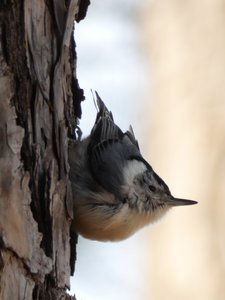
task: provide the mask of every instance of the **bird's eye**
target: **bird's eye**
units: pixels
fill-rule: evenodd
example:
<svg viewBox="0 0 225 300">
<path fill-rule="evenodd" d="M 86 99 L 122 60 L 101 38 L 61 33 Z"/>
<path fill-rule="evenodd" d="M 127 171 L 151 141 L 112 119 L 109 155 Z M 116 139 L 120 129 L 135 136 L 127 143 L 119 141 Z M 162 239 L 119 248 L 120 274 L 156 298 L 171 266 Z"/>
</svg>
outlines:
<svg viewBox="0 0 225 300">
<path fill-rule="evenodd" d="M 155 192 L 156 191 L 156 187 L 152 185 L 149 185 L 149 187 L 150 191 Z"/>
</svg>

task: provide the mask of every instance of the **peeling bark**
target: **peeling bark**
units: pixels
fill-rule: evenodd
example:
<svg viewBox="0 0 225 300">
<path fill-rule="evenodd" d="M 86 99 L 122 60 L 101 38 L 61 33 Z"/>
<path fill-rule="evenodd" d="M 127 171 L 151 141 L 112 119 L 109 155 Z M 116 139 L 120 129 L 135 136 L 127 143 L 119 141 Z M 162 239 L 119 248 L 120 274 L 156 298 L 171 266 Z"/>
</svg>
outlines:
<svg viewBox="0 0 225 300">
<path fill-rule="evenodd" d="M 75 16 L 79 21 L 84 15 L 88 5 L 88 1 L 73 0 L 64 2 L 55 0 L 49 1 L 27 0 L 23 1 L 4 1 L 0 5 L 0 164 L 1 171 L 0 176 L 0 299 L 76 299 L 65 292 L 70 285 L 70 275 L 74 269 L 76 236 L 70 236 L 70 222 L 73 217 L 72 208 L 71 188 L 68 178 L 67 147 L 67 137 L 73 135 L 76 117 L 81 117 L 80 103 L 84 98 L 76 77 L 76 60 L 75 45 L 72 34 Z M 82 14 L 78 7 L 82 7 Z"/>
</svg>

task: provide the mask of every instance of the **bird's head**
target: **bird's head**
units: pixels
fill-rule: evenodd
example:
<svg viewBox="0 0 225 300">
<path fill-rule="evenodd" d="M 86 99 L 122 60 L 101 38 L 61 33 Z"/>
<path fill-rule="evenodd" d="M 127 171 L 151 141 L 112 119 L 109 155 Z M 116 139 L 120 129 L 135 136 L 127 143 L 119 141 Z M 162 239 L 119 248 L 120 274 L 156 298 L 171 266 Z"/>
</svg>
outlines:
<svg viewBox="0 0 225 300">
<path fill-rule="evenodd" d="M 136 209 L 140 212 L 151 216 L 152 217 L 152 221 L 159 218 L 162 215 L 170 208 L 175 206 L 179 206 L 196 204 L 196 201 L 177 198 L 173 197 L 168 187 L 162 179 L 155 173 L 151 167 L 147 162 L 143 161 L 131 160 L 127 166 L 126 170 L 125 175 L 128 180 L 127 191 L 127 201 L 131 209 Z"/>
</svg>

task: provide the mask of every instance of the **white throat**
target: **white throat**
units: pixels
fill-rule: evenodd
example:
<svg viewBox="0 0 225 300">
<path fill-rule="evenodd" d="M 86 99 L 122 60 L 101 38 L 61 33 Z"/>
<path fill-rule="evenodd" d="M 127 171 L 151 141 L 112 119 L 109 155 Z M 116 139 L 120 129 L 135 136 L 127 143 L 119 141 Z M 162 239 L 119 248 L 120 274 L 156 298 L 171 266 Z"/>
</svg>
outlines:
<svg viewBox="0 0 225 300">
<path fill-rule="evenodd" d="M 129 161 L 128 162 L 124 168 L 123 172 L 123 176 L 125 185 L 132 186 L 133 184 L 134 179 L 137 175 L 142 173 L 146 171 L 147 169 L 146 165 L 142 162 L 134 159 Z"/>
</svg>

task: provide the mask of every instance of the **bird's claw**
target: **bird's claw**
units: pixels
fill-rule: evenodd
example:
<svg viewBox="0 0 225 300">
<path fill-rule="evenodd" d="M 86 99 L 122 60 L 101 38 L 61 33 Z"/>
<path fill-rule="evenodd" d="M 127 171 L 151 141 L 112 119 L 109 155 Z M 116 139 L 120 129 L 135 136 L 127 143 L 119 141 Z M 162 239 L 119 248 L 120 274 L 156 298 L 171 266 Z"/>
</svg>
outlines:
<svg viewBox="0 0 225 300">
<path fill-rule="evenodd" d="M 76 125 L 75 130 L 75 136 L 78 141 L 80 141 L 82 137 L 83 132 L 82 131 L 78 125 Z"/>
</svg>

